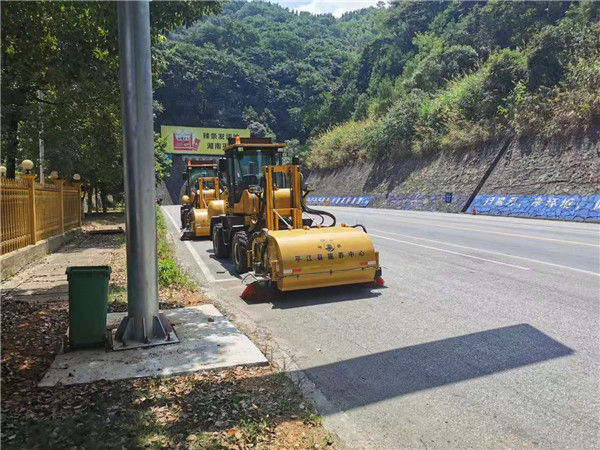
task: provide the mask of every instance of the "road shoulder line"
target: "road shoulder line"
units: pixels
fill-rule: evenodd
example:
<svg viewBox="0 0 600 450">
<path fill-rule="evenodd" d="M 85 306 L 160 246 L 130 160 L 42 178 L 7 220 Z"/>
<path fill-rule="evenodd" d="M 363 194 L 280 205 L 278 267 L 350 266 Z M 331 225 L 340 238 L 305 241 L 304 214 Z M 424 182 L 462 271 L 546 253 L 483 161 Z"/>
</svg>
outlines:
<svg viewBox="0 0 600 450">
<path fill-rule="evenodd" d="M 375 232 L 390 234 L 414 239 L 437 243 L 445 245 L 477 251 L 518 259 L 525 261 L 531 262 L 574 271 L 596 276 L 600 276 L 600 274 L 594 272 L 553 263 L 515 255 L 483 249 L 456 244 L 441 241 L 398 233 L 380 230 L 374 230 Z"/>
<path fill-rule="evenodd" d="M 369 232 L 369 236 L 393 241 L 397 242 L 429 249 L 446 253 L 462 256 L 468 258 L 484 261 L 492 263 L 506 266 L 516 268 L 522 270 L 530 270 L 530 268 L 526 267 L 489 259 L 475 256 L 453 251 L 425 245 L 419 244 L 412 242 L 392 238 L 373 234 Z"/>
</svg>

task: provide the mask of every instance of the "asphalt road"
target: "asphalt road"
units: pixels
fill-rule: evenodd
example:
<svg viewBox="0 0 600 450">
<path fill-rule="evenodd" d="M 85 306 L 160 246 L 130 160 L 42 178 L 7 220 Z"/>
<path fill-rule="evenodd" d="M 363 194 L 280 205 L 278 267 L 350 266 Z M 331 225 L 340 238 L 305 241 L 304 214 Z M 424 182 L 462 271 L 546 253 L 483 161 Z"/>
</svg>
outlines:
<svg viewBox="0 0 600 450">
<path fill-rule="evenodd" d="M 315 385 L 327 403 L 326 421 L 352 447 L 401 448 L 489 448 L 522 447 L 566 449 L 599 448 L 600 339 L 600 227 L 596 224 L 589 224 L 451 214 L 345 208 L 328 208 L 341 222 L 365 224 L 379 254 L 386 287 L 349 286 L 290 293 L 266 303 L 249 304 L 238 298 L 243 288 L 229 266 L 213 258 L 211 241 L 180 242 L 180 253 L 190 269 L 239 314 L 265 328 Z M 178 206 L 164 208 L 178 222 Z"/>
</svg>

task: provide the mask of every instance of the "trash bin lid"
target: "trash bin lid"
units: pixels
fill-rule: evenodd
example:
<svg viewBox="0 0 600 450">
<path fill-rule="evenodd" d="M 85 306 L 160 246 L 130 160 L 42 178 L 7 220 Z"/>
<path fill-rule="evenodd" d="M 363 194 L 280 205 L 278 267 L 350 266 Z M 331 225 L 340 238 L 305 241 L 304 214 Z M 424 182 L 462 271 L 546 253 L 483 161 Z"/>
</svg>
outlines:
<svg viewBox="0 0 600 450">
<path fill-rule="evenodd" d="M 102 275 L 109 275 L 112 271 L 111 266 L 70 266 L 72 267 L 67 267 L 66 272 L 67 275 L 83 274 L 87 274 L 91 275 L 95 274 Z"/>
</svg>

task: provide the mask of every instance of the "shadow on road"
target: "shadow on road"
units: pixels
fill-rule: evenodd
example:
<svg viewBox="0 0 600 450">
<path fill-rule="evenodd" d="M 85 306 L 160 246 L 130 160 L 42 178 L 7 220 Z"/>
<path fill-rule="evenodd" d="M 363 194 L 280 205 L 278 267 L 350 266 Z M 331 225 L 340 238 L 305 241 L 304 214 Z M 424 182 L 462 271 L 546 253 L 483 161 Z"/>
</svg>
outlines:
<svg viewBox="0 0 600 450">
<path fill-rule="evenodd" d="M 392 398 L 485 376 L 570 355 L 575 352 L 528 324 L 519 324 L 382 352 L 306 369 L 304 373 L 318 385 L 325 396 L 335 400 L 341 410 L 348 410 Z"/>
<path fill-rule="evenodd" d="M 214 249 L 207 249 L 206 252 L 209 256 L 210 259 L 215 261 L 221 265 L 223 269 L 222 271 L 217 271 L 217 273 L 229 273 L 233 277 L 240 279 L 242 278 L 236 271 L 230 257 L 226 258 L 217 258 L 214 254 Z"/>
<path fill-rule="evenodd" d="M 381 296 L 380 290 L 386 287 L 375 287 L 368 285 L 354 284 L 356 285 L 349 285 L 319 288 L 305 290 L 281 292 L 274 288 L 271 289 L 270 297 L 266 300 L 272 303 L 274 309 L 286 309 L 304 307 L 323 304 L 341 302 L 362 300 L 369 299 Z"/>
<path fill-rule="evenodd" d="M 256 286 L 259 302 L 252 298 L 244 301 L 249 305 L 260 303 L 271 303 L 273 309 L 285 309 L 305 307 L 331 303 L 362 300 L 369 299 L 381 296 L 379 290 L 387 288 L 383 286 L 375 287 L 371 284 L 367 285 L 361 284 L 349 285 L 319 288 L 295 291 L 280 292 L 274 285 L 269 287 Z"/>
</svg>

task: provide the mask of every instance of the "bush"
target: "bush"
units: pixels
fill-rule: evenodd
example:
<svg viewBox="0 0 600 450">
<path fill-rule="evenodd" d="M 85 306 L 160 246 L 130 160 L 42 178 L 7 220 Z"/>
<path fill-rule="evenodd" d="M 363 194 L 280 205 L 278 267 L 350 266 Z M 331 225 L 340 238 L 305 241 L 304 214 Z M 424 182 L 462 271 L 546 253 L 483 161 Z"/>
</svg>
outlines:
<svg viewBox="0 0 600 450">
<path fill-rule="evenodd" d="M 161 287 L 177 287 L 190 290 L 195 290 L 195 284 L 191 278 L 184 272 L 179 267 L 175 261 L 173 247 L 166 237 L 168 233 L 164 216 L 160 208 L 156 207 L 157 227 L 157 245 L 158 267 L 158 282 Z"/>
<path fill-rule="evenodd" d="M 600 92 L 598 88 L 600 84 L 600 61 L 581 59 L 577 62 L 570 64 L 566 73 L 565 80 L 553 89 L 543 93 L 528 93 L 517 105 L 515 114 L 510 123 L 511 127 L 520 133 L 527 133 L 536 132 L 548 137 L 558 134 L 573 133 L 578 130 L 587 132 L 600 122 Z"/>
<path fill-rule="evenodd" d="M 563 34 L 558 27 L 549 27 L 541 32 L 534 40 L 534 43 L 528 51 L 527 72 L 527 84 L 532 91 L 536 91 L 541 87 L 552 87 L 559 83 L 563 75 L 564 70 L 558 56 L 560 52 L 564 50 L 565 44 L 565 39 Z"/>
<path fill-rule="evenodd" d="M 350 122 L 337 126 L 321 135 L 310 143 L 310 152 L 307 160 L 309 167 L 330 168 L 342 166 L 352 161 L 365 159 L 367 155 L 367 150 L 362 144 L 361 139 L 366 130 L 372 122 L 368 118 L 367 120 L 356 122 Z"/>
<path fill-rule="evenodd" d="M 361 139 L 363 147 L 367 148 L 369 153 L 372 157 L 379 158 L 386 156 L 400 159 L 411 155 L 411 142 L 414 137 L 422 102 L 427 100 L 424 93 L 415 90 L 409 94 L 404 96 L 397 101 L 381 120 L 374 123 L 365 129 L 364 137 Z"/>
<path fill-rule="evenodd" d="M 403 83 L 406 89 L 410 89 L 417 88 L 429 92 L 434 91 L 445 84 L 450 80 L 473 69 L 478 57 L 477 53 L 471 46 L 457 46 L 459 45 L 434 50 L 420 61 L 409 79 Z"/>
<path fill-rule="evenodd" d="M 175 284 L 179 277 L 179 270 L 176 264 L 173 260 L 160 260 L 158 263 L 158 270 L 159 284 L 162 286 L 169 286 Z"/>
</svg>

